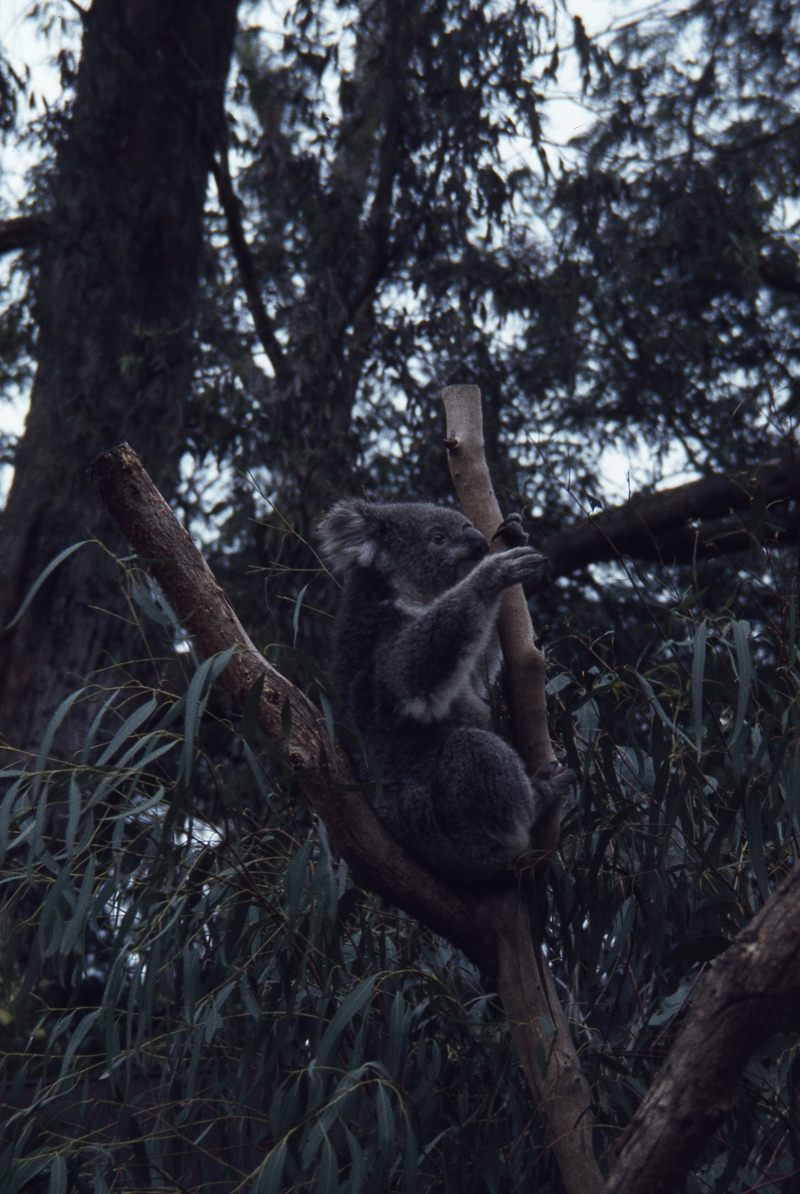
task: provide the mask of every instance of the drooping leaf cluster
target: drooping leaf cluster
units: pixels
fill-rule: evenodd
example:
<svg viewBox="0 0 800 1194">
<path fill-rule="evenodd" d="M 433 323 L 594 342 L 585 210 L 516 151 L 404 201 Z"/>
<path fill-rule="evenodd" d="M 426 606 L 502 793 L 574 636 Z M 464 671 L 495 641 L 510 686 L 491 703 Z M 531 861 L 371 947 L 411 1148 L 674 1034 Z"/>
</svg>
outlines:
<svg viewBox="0 0 800 1194">
<path fill-rule="evenodd" d="M 797 15 L 786 5 L 703 2 L 630 21 L 615 38 L 586 43 L 579 24 L 568 35 L 582 54 L 588 131 L 561 151 L 546 142 L 547 101 L 565 41 L 563 26 L 523 5 L 444 4 L 292 9 L 282 29 L 254 27 L 242 33 L 230 109 L 230 157 L 242 224 L 271 342 L 257 336 L 228 238 L 229 222 L 211 206 L 209 251 L 198 340 L 199 372 L 189 412 L 189 448 L 197 460 L 224 470 L 214 521 L 222 570 L 231 551 L 238 585 L 243 567 L 308 567 L 308 548 L 283 533 L 291 527 L 305 540 L 322 507 L 343 493 L 451 499 L 443 456 L 438 388 L 449 382 L 476 381 L 484 390 L 487 452 L 504 505 L 527 505 L 540 539 L 591 510 L 606 447 L 650 452 L 656 477 L 666 456 L 698 471 L 753 465 L 793 436 L 799 284 L 793 210 L 797 184 Z M 276 594 L 294 599 L 304 580 L 272 574 Z M 204 508 L 198 488 L 187 484 L 186 501 L 195 513 Z M 587 577 L 564 594 L 573 604 Z M 253 500 L 249 477 L 263 493 Z"/>
<path fill-rule="evenodd" d="M 25 772 L 8 774 L 0 808 L 3 1060 L 2 1189 L 95 1192 L 132 1186 L 277 1191 L 293 1187 L 348 1191 L 561 1189 L 498 1005 L 464 957 L 354 884 L 303 805 L 283 753 L 263 740 L 250 712 L 232 721 L 212 686 L 227 656 L 194 667 L 186 655 L 186 684 L 120 692 L 107 703 L 80 758 L 55 769 L 47 765 L 48 740 Z M 800 829 L 800 724 L 796 626 L 789 606 L 778 646 L 741 619 L 709 617 L 695 594 L 674 615 L 661 659 L 633 670 L 601 656 L 586 685 L 564 671 L 550 676 L 554 724 L 580 777 L 550 881 L 546 949 L 595 1093 L 601 1152 L 624 1130 L 687 1013 L 703 966 L 724 949 L 797 860 Z M 688 1188 L 724 1194 L 783 1189 L 797 1169 L 798 1031 L 796 1011 L 787 1007 L 785 1023 L 748 1066 L 732 1115 L 696 1166 Z M 131 607 L 165 622 L 163 603 L 133 574 Z M 63 704 L 48 735 L 90 693 L 83 688 Z"/>
<path fill-rule="evenodd" d="M 211 194 L 193 387 L 185 413 L 185 506 L 257 643 L 298 641 L 324 663 L 328 596 L 310 588 L 309 526 L 327 502 L 346 493 L 449 499 L 437 391 L 446 382 L 476 381 L 485 392 L 489 459 L 505 505 L 526 502 L 539 537 L 586 510 L 605 445 L 645 443 L 657 458 L 679 444 L 697 470 L 754 463 L 792 436 L 796 414 L 798 15 L 786 4 L 703 1 L 629 23 L 615 40 L 588 43 L 579 24 L 573 30 L 596 123 L 561 156 L 542 137 L 548 87 L 557 64 L 552 27 L 526 3 L 297 4 L 279 30 L 261 13 L 241 35 L 230 99 L 228 156 L 247 253 L 236 260 L 230 218 Z M 123 693 L 108 705 L 82 760 L 50 768 L 47 741 L 25 774 L 10 774 L 0 808 L 3 1010 L 7 1040 L 0 1184 L 63 1194 L 179 1181 L 187 1188 L 504 1191 L 560 1188 L 496 1007 L 465 960 L 352 885 L 311 822 L 280 758 L 207 691 L 213 668 L 189 673 L 182 693 L 174 654 L 159 663 L 159 688 Z M 752 514 L 753 551 L 738 573 L 722 559 L 689 572 L 629 571 L 614 583 L 588 574 L 537 598 L 537 626 L 550 640 L 555 726 L 581 779 L 551 883 L 547 948 L 594 1083 L 603 1148 L 625 1127 L 672 1041 L 701 971 L 771 892 L 798 854 L 797 662 L 791 574 L 767 588 L 768 561 L 758 547 L 772 512 Z M 790 1016 L 749 1066 L 731 1117 L 690 1180 L 689 1190 L 789 1189 L 797 1171 L 797 1024 Z M 23 301 L 0 324 L 0 380 L 24 384 L 34 329 Z M 242 287 L 249 267 L 262 313 Z"/>
</svg>

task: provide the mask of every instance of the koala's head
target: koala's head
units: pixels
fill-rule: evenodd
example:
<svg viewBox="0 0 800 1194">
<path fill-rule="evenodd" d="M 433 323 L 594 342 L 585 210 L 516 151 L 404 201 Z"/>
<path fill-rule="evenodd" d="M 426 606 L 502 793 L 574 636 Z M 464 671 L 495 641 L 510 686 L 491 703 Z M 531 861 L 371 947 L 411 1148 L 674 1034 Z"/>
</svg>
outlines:
<svg viewBox="0 0 800 1194">
<path fill-rule="evenodd" d="M 488 552 L 488 544 L 484 536 L 459 512 L 430 504 L 408 503 L 373 505 L 361 500 L 345 500 L 336 504 L 323 519 L 318 528 L 317 538 L 322 558 L 332 571 L 344 572 L 353 565 L 373 571 L 387 578 L 400 594 L 425 599 L 445 591 L 460 580 Z"/>
</svg>

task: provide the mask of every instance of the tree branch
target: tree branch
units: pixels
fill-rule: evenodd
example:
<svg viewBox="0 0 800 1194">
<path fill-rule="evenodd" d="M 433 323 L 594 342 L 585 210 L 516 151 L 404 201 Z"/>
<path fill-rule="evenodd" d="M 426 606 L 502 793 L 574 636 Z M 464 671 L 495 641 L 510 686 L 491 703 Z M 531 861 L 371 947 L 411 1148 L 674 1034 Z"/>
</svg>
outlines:
<svg viewBox="0 0 800 1194">
<path fill-rule="evenodd" d="M 680 1187 L 696 1154 L 730 1109 L 741 1072 L 752 1053 L 777 1029 L 782 1017 L 800 996 L 800 869 L 795 868 L 757 915 L 737 937 L 735 943 L 712 964 L 665 1063 L 631 1123 L 624 1148 L 606 1186 L 606 1194 L 671 1194 Z"/>
<path fill-rule="evenodd" d="M 230 244 L 236 260 L 247 302 L 256 332 L 264 350 L 273 367 L 279 388 L 285 388 L 290 378 L 290 372 L 283 348 L 276 336 L 262 299 L 254 260 L 245 236 L 241 216 L 240 203 L 235 193 L 230 174 L 227 152 L 223 151 L 218 160 L 212 156 L 211 168 L 226 221 Z"/>
<path fill-rule="evenodd" d="M 554 1151 L 565 1187 L 570 1194 L 595 1194 L 603 1185 L 592 1147 L 593 1122 L 590 1086 L 581 1068 L 564 1013 L 556 993 L 548 963 L 532 942 L 527 907 L 515 891 L 498 904 L 498 989 L 531 1088 L 536 1095 L 545 1121 L 547 1139 Z M 548 733 L 545 694 L 545 658 L 536 646 L 530 616 L 521 585 L 505 593 L 498 624 L 508 679 L 513 738 L 531 774 L 555 758 Z M 442 395 L 446 410 L 448 458 L 453 479 L 464 512 L 490 542 L 502 519 L 485 460 L 480 392 L 478 386 L 448 386 Z M 537 828 L 537 847 L 552 851 L 559 843 L 558 810 Z"/>
<path fill-rule="evenodd" d="M 35 216 L 24 216 L 0 221 L 0 254 L 11 252 L 37 244 L 45 239 L 50 229 L 49 221 L 45 217 Z"/>
<path fill-rule="evenodd" d="M 125 443 L 98 457 L 89 470 L 89 478 L 104 506 L 138 555 L 151 561 L 148 566 L 192 640 L 201 660 L 237 645 L 237 652 L 219 679 L 221 685 L 240 709 L 258 677 L 265 677 L 258 722 L 263 730 L 287 756 L 307 797 L 324 822 L 334 844 L 362 883 L 450 940 L 490 977 L 497 974 L 497 957 L 491 898 L 442 882 L 404 851 L 378 820 L 369 802 L 356 786 L 348 760 L 340 748 L 332 749 L 323 715 L 297 688 L 270 665 L 252 644 L 206 562 L 152 482 L 133 450 Z M 282 712 L 287 701 L 291 709 L 291 734 L 287 749 Z"/>
<path fill-rule="evenodd" d="M 326 825 L 332 841 L 363 884 L 447 938 L 495 981 L 530 1082 L 539 1095 L 549 1137 L 569 1194 L 592 1194 L 602 1188 L 591 1150 L 588 1086 L 579 1065 L 547 965 L 533 951 L 526 911 L 513 892 L 477 893 L 442 882 L 402 849 L 381 824 L 353 780 L 347 757 L 330 743 L 322 713 L 257 652 L 202 557 L 128 446 L 123 444 L 95 460 L 89 476 L 103 503 L 139 555 L 152 561 L 149 568 L 191 636 L 202 659 L 236 645 L 238 649 L 219 681 L 240 708 L 259 676 L 265 677 L 258 724 L 286 754 L 306 795 Z M 624 1147 L 605 1189 L 607 1194 L 670 1194 L 680 1183 L 697 1153 L 729 1109 L 737 1080 L 747 1059 L 777 1027 L 786 1007 L 800 996 L 800 873 L 793 872 L 726 953 L 714 962 L 667 1060 L 631 1124 Z M 466 448 L 455 467 L 473 502 L 474 478 L 465 464 Z M 283 710 L 288 702 L 292 715 L 289 743 L 285 743 Z"/>
<path fill-rule="evenodd" d="M 548 733 L 545 697 L 545 658 L 536 646 L 530 616 L 522 587 L 515 586 L 504 594 L 498 628 L 508 673 L 513 739 L 531 775 L 555 757 Z M 441 392 L 446 411 L 448 460 L 453 481 L 464 513 L 485 536 L 490 543 L 504 517 L 497 502 L 485 458 L 480 389 L 472 385 L 452 385 Z M 498 540 L 494 540 L 494 550 L 502 550 Z"/>
<path fill-rule="evenodd" d="M 689 562 L 696 553 L 702 557 L 720 553 L 722 549 L 740 550 L 753 541 L 735 528 L 730 529 L 733 537 L 728 541 L 705 529 L 688 527 L 689 522 L 710 522 L 749 508 L 757 492 L 763 493 L 767 505 L 796 498 L 800 481 L 792 454 L 765 462 L 751 471 L 730 476 L 718 474 L 682 486 L 652 494 L 635 495 L 622 506 L 606 510 L 548 538 L 540 547 L 549 558 L 554 576 L 566 575 L 591 563 L 614 561 L 624 556 L 666 563 Z"/>
<path fill-rule="evenodd" d="M 382 279 L 391 260 L 389 243 L 391 224 L 393 187 L 399 160 L 399 147 L 401 132 L 400 109 L 401 88 L 400 84 L 401 74 L 398 69 L 395 73 L 396 84 L 389 105 L 386 127 L 380 151 L 378 179 L 370 210 L 365 237 L 365 262 L 361 277 L 348 304 L 347 315 L 348 322 L 358 317 L 362 305 L 374 296 L 375 290 Z"/>
<path fill-rule="evenodd" d="M 235 646 L 239 648 L 218 681 L 240 709 L 259 676 L 265 677 L 258 723 L 276 745 L 284 750 L 307 797 L 325 824 L 332 841 L 362 883 L 454 943 L 497 984 L 515 1040 L 520 1045 L 526 1072 L 539 1075 L 542 1108 L 569 1194 L 592 1194 L 600 1188 L 585 1165 L 579 1166 L 579 1144 L 591 1159 L 589 1119 L 576 1123 L 574 1090 L 585 1082 L 578 1068 L 563 1064 L 563 1053 L 573 1047 L 546 967 L 543 988 L 532 946 L 527 911 L 512 891 L 476 892 L 444 883 L 404 851 L 380 823 L 366 797 L 356 788 L 346 755 L 329 742 L 324 717 L 311 702 L 256 651 L 210 569 L 128 445 L 122 445 L 97 458 L 90 470 L 90 479 L 101 500 L 137 553 L 151 562 L 147 566 L 190 635 L 201 659 Z M 290 742 L 285 742 L 283 709 L 288 700 L 292 712 Z M 541 1078 L 541 1058 L 547 1058 L 547 1079 Z M 573 1157 L 573 1169 L 565 1161 Z"/>
</svg>

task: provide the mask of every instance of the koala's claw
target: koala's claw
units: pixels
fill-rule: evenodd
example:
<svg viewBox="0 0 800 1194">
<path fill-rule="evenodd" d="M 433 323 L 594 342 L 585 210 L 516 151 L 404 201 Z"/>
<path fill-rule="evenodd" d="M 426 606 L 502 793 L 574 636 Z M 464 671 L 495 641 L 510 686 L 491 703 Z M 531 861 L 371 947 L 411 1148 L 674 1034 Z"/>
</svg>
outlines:
<svg viewBox="0 0 800 1194">
<path fill-rule="evenodd" d="M 546 558 L 532 547 L 526 546 L 518 546 L 492 557 L 503 562 L 497 566 L 502 568 L 508 585 L 526 582 L 533 579 L 541 566 L 547 562 Z"/>
<path fill-rule="evenodd" d="M 555 760 L 541 767 L 534 777 L 533 783 L 540 802 L 540 811 L 544 812 L 566 796 L 576 779 L 575 774 L 571 769 L 563 767 L 561 763 Z"/>
<path fill-rule="evenodd" d="M 521 515 L 515 512 L 508 515 L 498 528 L 491 540 L 499 538 L 509 547 L 526 546 L 530 538 L 523 528 Z"/>
</svg>

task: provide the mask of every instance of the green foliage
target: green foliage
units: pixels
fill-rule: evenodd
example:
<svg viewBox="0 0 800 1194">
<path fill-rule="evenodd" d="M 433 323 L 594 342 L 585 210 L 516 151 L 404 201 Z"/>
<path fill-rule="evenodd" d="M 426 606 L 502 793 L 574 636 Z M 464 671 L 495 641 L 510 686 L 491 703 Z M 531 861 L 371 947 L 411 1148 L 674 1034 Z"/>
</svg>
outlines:
<svg viewBox="0 0 800 1194">
<path fill-rule="evenodd" d="M 577 143 L 578 156 L 556 183 L 554 201 L 562 253 L 574 266 L 573 286 L 583 310 L 574 325 L 575 390 L 562 393 L 561 425 L 577 430 L 592 423 L 601 435 L 645 437 L 656 452 L 677 435 L 699 465 L 733 467 L 789 434 L 797 407 L 798 245 L 791 209 L 797 198 L 800 131 L 797 120 L 798 13 L 787 3 L 699 0 L 668 12 L 659 8 L 622 29 L 593 79 L 592 93 L 599 119 Z"/>
<path fill-rule="evenodd" d="M 290 613 L 304 577 L 311 526 L 326 504 L 344 494 L 450 500 L 438 390 L 445 383 L 475 381 L 484 391 L 487 453 L 503 507 L 526 505 L 539 542 L 589 510 L 591 495 L 603 492 L 602 451 L 613 446 L 649 455 L 655 478 L 676 451 L 694 472 L 748 467 L 785 446 L 795 431 L 799 273 L 793 210 L 797 196 L 798 18 L 791 5 L 697 0 L 679 8 L 658 6 L 626 22 L 617 37 L 589 41 L 579 21 L 568 33 L 526 5 L 440 1 L 422 4 L 290 8 L 281 40 L 259 26 L 243 34 L 229 111 L 232 160 L 263 306 L 283 347 L 283 374 L 272 377 L 244 306 L 223 218 L 211 208 L 198 345 L 199 368 L 188 414 L 189 450 L 231 480 L 225 502 L 215 487 L 215 569 L 234 587 L 251 626 L 265 624 L 263 608 L 250 602 L 240 582 L 244 564 L 270 571 L 272 637 L 291 642 Z M 585 86 L 586 131 L 561 152 L 546 143 L 547 107 L 573 37 Z M 638 610 L 610 600 L 601 610 L 605 627 L 624 624 L 638 637 Z M 580 603 L 588 578 L 563 585 L 553 606 Z M 209 511 L 200 486 L 186 486 L 187 513 Z M 796 538 L 795 523 L 771 512 L 786 539 Z M 254 497 L 241 477 L 254 476 L 261 496 Z"/>
<path fill-rule="evenodd" d="M 564 819 L 562 847 L 554 872 L 547 944 L 574 1008 L 584 1062 L 596 1076 L 600 1122 L 625 1124 L 665 1058 L 704 968 L 729 944 L 797 861 L 800 826 L 800 682 L 795 626 L 784 626 L 782 638 L 729 615 L 710 617 L 691 593 L 672 615 L 662 647 L 635 667 L 615 667 L 597 651 L 588 687 L 578 687 L 566 672 L 551 682 L 561 709 L 557 719 L 571 764 L 582 769 L 578 800 Z M 795 1089 L 800 1022 L 795 1008 L 787 1007 L 781 1030 L 749 1063 L 729 1118 L 716 1137 L 688 1188 L 719 1191 L 779 1190 L 797 1169 Z"/>
<path fill-rule="evenodd" d="M 288 9 L 281 36 L 257 26 L 241 32 L 229 102 L 229 151 L 258 290 L 284 362 L 266 362 L 220 211 L 210 202 L 192 392 L 175 445 L 189 460 L 179 501 L 188 520 L 204 527 L 212 561 L 257 642 L 293 642 L 325 664 L 325 595 L 311 585 L 310 526 L 324 504 L 347 493 L 449 499 L 436 392 L 444 382 L 475 381 L 485 390 L 488 455 L 504 506 L 525 503 L 541 539 L 585 511 L 606 445 L 648 446 L 656 462 L 679 444 L 696 472 L 752 464 L 794 441 L 798 390 L 798 14 L 783 1 L 706 0 L 648 10 L 603 43 L 571 28 L 594 124 L 561 155 L 541 135 L 547 99 L 567 46 L 531 4 L 448 0 L 318 6 L 303 0 Z M 79 759 L 48 763 L 57 726 L 97 693 L 88 687 L 64 699 L 26 772 L 5 773 L 0 805 L 3 1069 L 0 1188 L 69 1194 L 180 1183 L 189 1190 L 559 1190 L 497 1003 L 461 956 L 354 885 L 303 807 L 283 761 L 258 738 L 252 701 L 236 726 L 212 685 L 222 660 L 200 666 L 185 682 L 106 695 Z M 798 527 L 780 511 L 753 509 L 751 557 L 735 569 L 721 557 L 689 571 L 583 575 L 536 596 L 536 629 L 548 623 L 555 725 L 581 781 L 551 878 L 546 946 L 596 1093 L 602 1149 L 624 1128 L 667 1051 L 702 973 L 796 861 L 800 793 L 797 634 L 790 563 L 760 548 L 767 519 L 793 540 Z M 788 1007 L 782 1031 L 750 1062 L 730 1117 L 697 1166 L 689 1191 L 790 1190 L 799 1170 L 797 1015 Z M 0 320 L 0 384 L 13 396 L 31 377 L 37 252 L 28 251 L 3 278 L 6 301 Z M 68 133 L 64 105 L 49 110 L 30 135 L 53 147 Z M 174 621 L 142 583 L 132 598 L 174 638 Z M 34 174 L 30 211 L 46 203 L 48 162 Z M 13 119 L 13 86 L 0 79 L 0 124 Z"/>
<path fill-rule="evenodd" d="M 1 1189 L 99 1191 L 167 1185 L 214 1190 L 493 1191 L 561 1189 L 498 1005 L 471 966 L 452 948 L 356 887 L 301 804 L 278 753 L 264 749 L 249 706 L 238 734 L 210 688 L 227 661 L 224 655 L 198 667 L 181 697 L 126 692 L 105 702 L 79 761 L 46 766 L 53 733 L 88 690 L 76 691 L 61 706 L 30 769 L 9 774 L 1 808 L 4 1056 Z M 635 668 L 599 662 L 585 688 L 564 672 L 551 677 L 555 725 L 580 779 L 551 879 L 546 948 L 595 1092 L 601 1136 L 607 1145 L 628 1122 L 669 1047 L 705 966 L 721 952 L 795 862 L 800 824 L 800 678 L 794 625 L 779 644 L 741 619 L 709 617 L 691 594 L 674 614 L 661 650 Z M 788 1007 L 784 1025 L 747 1067 L 731 1116 L 696 1169 L 696 1188 L 726 1194 L 779 1188 L 795 1168 L 798 1016 Z"/>
<path fill-rule="evenodd" d="M 538 1150 L 528 1134 L 532 1110 L 494 1000 L 483 992 L 474 969 L 445 944 L 359 890 L 331 855 L 324 830 L 291 804 L 278 761 L 265 770 L 244 738 L 231 739 L 231 763 L 215 767 L 196 737 L 210 682 L 226 663 L 224 655 L 201 666 L 180 700 L 140 699 L 125 717 L 121 701 L 108 703 L 79 764 L 5 775 L 9 785 L 0 809 L 0 850 L 6 860 L 2 890 L 4 1022 L 7 1042 L 0 1188 L 10 1191 L 37 1188 L 37 1180 L 64 1191 L 159 1187 L 169 1176 L 184 1188 L 274 1191 L 297 1187 L 341 1191 L 495 1188 L 501 1172 L 523 1186 L 530 1181 Z M 77 692 L 58 710 L 51 733 L 85 692 Z M 470 1166 L 479 1166 L 471 1185 L 461 1184 Z"/>
<path fill-rule="evenodd" d="M 539 541 L 589 510 L 589 495 L 603 494 L 602 451 L 610 446 L 649 452 L 655 477 L 676 449 L 694 472 L 753 466 L 792 439 L 798 388 L 797 330 L 800 277 L 794 212 L 798 183 L 798 15 L 789 3 L 695 0 L 632 14 L 615 37 L 588 38 L 583 25 L 520 1 L 434 0 L 314 5 L 302 0 L 285 8 L 281 25 L 260 6 L 244 8 L 228 99 L 228 152 L 257 294 L 279 351 L 266 360 L 224 215 L 211 191 L 195 344 L 193 388 L 175 439 L 186 468 L 179 499 L 187 519 L 204 528 L 217 576 L 228 586 L 253 635 L 289 643 L 295 598 L 305 583 L 311 527 L 327 503 L 348 493 L 450 500 L 438 390 L 447 382 L 475 381 L 484 390 L 487 449 L 503 507 L 527 505 Z M 0 323 L 0 378 L 26 380 L 34 330 L 29 300 L 15 281 Z M 548 108 L 575 53 L 584 85 L 585 132 L 562 151 L 547 141 Z M 641 632 L 635 607 L 602 608 L 604 623 Z M 269 582 L 270 612 L 242 578 L 259 568 Z M 579 576 L 558 595 L 573 609 L 588 581 Z M 30 211 L 47 205 L 46 191 L 33 177 Z M 29 133 L 45 146 L 58 139 L 45 121 Z M 43 20 L 70 16 L 52 3 L 41 7 Z M 786 538 L 797 537 L 795 523 L 777 517 Z M 35 258 L 28 255 L 19 270 L 35 279 Z M 322 660 L 322 638 L 305 645 Z"/>
</svg>

